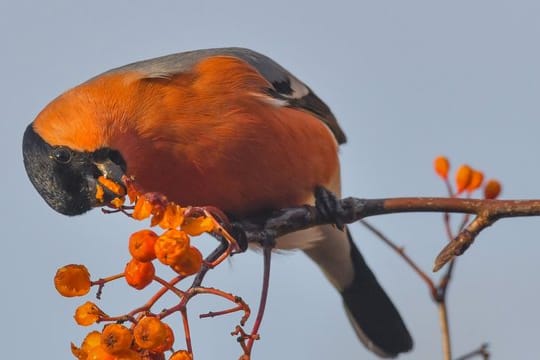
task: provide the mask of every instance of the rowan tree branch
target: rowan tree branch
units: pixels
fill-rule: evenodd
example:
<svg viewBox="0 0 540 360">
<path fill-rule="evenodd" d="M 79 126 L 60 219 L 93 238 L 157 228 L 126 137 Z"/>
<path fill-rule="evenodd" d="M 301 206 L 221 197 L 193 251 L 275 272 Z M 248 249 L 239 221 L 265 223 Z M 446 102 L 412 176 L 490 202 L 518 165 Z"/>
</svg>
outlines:
<svg viewBox="0 0 540 360">
<path fill-rule="evenodd" d="M 279 210 L 263 217 L 259 217 L 244 219 L 234 222 L 234 225 L 243 230 L 248 242 L 262 243 L 267 238 L 276 238 L 292 232 L 324 224 L 335 224 L 339 226 L 355 222 L 364 218 L 377 215 L 411 212 L 428 212 L 461 213 L 476 215 L 472 221 L 440 252 L 435 261 L 433 271 L 437 271 L 449 261 L 465 252 L 482 230 L 491 225 L 499 219 L 513 217 L 540 216 L 540 200 L 492 200 L 426 197 L 414 197 L 375 199 L 364 199 L 349 197 L 330 203 L 334 207 L 328 212 L 328 204 L 320 205 L 321 193 L 317 197 L 318 201 L 315 206 L 304 206 Z M 323 197 L 332 196 L 327 190 L 319 189 L 315 193 L 323 191 Z"/>
</svg>

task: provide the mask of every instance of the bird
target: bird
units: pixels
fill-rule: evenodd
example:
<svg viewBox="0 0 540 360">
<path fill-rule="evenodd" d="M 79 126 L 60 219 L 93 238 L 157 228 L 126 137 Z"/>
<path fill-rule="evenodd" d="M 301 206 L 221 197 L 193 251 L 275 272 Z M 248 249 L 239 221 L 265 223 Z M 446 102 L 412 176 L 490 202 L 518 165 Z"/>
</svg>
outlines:
<svg viewBox="0 0 540 360">
<path fill-rule="evenodd" d="M 250 49 L 230 47 L 189 51 L 136 62 L 104 72 L 68 90 L 49 103 L 25 129 L 22 146 L 24 165 L 31 183 L 49 206 L 59 213 L 70 216 L 79 215 L 103 204 L 96 200 L 96 185 L 100 175 L 121 183 L 123 175 L 134 177 L 144 191 L 161 193 L 178 204 L 211 205 L 238 219 L 288 207 L 315 203 L 314 189 L 321 186 L 341 197 L 339 147 L 348 140 L 330 109 L 307 85 L 269 57 Z M 353 241 L 349 230 L 330 225 L 322 225 L 276 238 L 276 247 L 283 250 L 300 249 L 319 266 L 326 277 L 341 295 L 347 315 L 360 341 L 379 357 L 390 358 L 413 349 L 413 340 L 399 312 L 377 280 Z M 111 200 L 114 194 L 106 194 L 106 199 Z"/>
</svg>

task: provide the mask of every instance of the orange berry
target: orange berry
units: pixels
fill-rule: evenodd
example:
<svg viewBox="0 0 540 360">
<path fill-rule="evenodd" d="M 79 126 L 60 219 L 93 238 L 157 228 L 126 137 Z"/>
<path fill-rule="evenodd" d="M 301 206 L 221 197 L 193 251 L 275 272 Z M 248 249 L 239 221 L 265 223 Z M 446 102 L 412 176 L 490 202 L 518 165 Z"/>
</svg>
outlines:
<svg viewBox="0 0 540 360">
<path fill-rule="evenodd" d="M 88 352 L 95 347 L 100 346 L 101 342 L 101 333 L 98 331 L 93 331 L 89 333 L 88 333 L 86 337 L 84 339 L 81 345 L 81 349 L 87 352 Z"/>
<path fill-rule="evenodd" d="M 446 180 L 448 177 L 448 173 L 450 168 L 450 164 L 448 159 L 446 158 L 448 157 L 440 156 L 434 159 L 434 169 L 438 176 L 439 175 L 442 179 Z"/>
<path fill-rule="evenodd" d="M 142 220 L 147 218 L 151 215 L 153 210 L 153 206 L 151 202 L 150 202 L 143 196 L 139 196 L 136 202 L 133 213 L 132 212 L 132 217 L 137 220 Z"/>
<path fill-rule="evenodd" d="M 161 222 L 164 217 L 165 213 L 165 209 L 159 206 L 155 206 L 153 210 L 153 215 L 151 219 L 150 226 L 153 227 L 157 225 Z"/>
<path fill-rule="evenodd" d="M 135 342 L 141 349 L 150 350 L 157 348 L 162 345 L 165 341 L 167 337 L 167 329 L 165 325 L 161 320 L 156 317 L 147 316 L 142 318 L 135 326 L 133 332 Z"/>
<path fill-rule="evenodd" d="M 135 259 L 131 259 L 126 265 L 124 272 L 125 278 L 128 284 L 136 289 L 141 290 L 151 283 L 153 281 L 155 274 L 155 270 L 154 265 L 150 262 L 142 262 Z"/>
<path fill-rule="evenodd" d="M 86 360 L 88 355 L 88 353 L 80 348 L 78 348 L 72 341 L 70 345 L 70 346 L 72 354 L 79 360 Z"/>
<path fill-rule="evenodd" d="M 201 216 L 197 218 L 186 220 L 181 229 L 191 236 L 197 236 L 201 234 L 206 232 L 210 232 L 215 229 L 215 225 L 214 220 L 210 217 Z"/>
<path fill-rule="evenodd" d="M 174 229 L 170 229 L 159 237 L 156 242 L 154 248 L 157 259 L 165 265 L 171 265 L 177 262 L 184 254 L 189 247 L 189 237 L 182 231 Z"/>
<path fill-rule="evenodd" d="M 171 349 L 174 343 L 175 338 L 174 337 L 174 333 L 172 329 L 168 324 L 164 323 L 163 324 L 166 329 L 166 335 L 164 341 L 158 346 L 152 349 L 153 352 L 156 352 L 161 353 Z"/>
<path fill-rule="evenodd" d="M 471 181 L 473 171 L 471 167 L 467 165 L 461 165 L 458 169 L 456 173 L 456 183 L 457 193 L 459 194 L 465 190 L 469 185 Z"/>
<path fill-rule="evenodd" d="M 202 255 L 198 249 L 194 247 L 190 247 L 182 257 L 175 263 L 171 267 L 174 271 L 181 275 L 188 276 L 193 274 L 198 273 L 201 268 L 203 260 Z"/>
<path fill-rule="evenodd" d="M 99 176 L 98 179 L 99 184 L 105 187 L 106 188 L 110 191 L 119 196 L 124 196 L 126 193 L 124 186 L 121 185 L 115 182 L 114 181 L 103 176 Z"/>
<path fill-rule="evenodd" d="M 192 360 L 193 357 L 192 356 L 188 351 L 184 350 L 180 350 L 173 353 L 169 359 L 170 360 Z"/>
<path fill-rule="evenodd" d="M 159 226 L 164 229 L 170 229 L 177 228 L 183 223 L 184 219 L 184 213 L 182 209 L 179 205 L 172 203 L 167 204 L 167 205 L 162 218 L 160 222 L 159 221 Z"/>
<path fill-rule="evenodd" d="M 106 315 L 97 305 L 89 301 L 77 307 L 74 317 L 77 324 L 83 326 L 88 326 L 93 324 L 97 322 L 99 318 Z"/>
<path fill-rule="evenodd" d="M 139 197 L 141 195 L 141 191 L 135 183 L 133 178 L 129 178 L 125 180 L 127 191 L 127 195 L 130 202 L 130 203 L 134 203 Z"/>
<path fill-rule="evenodd" d="M 133 336 L 131 331 L 123 325 L 119 324 L 109 324 L 104 327 L 101 336 L 101 345 L 105 350 L 111 354 L 116 354 L 130 349 L 133 341 Z"/>
<path fill-rule="evenodd" d="M 156 258 L 154 247 L 156 241 L 158 237 L 156 233 L 150 230 L 145 229 L 136 232 L 131 235 L 129 241 L 129 251 L 132 256 L 139 261 L 143 262 L 147 262 L 151 261 Z"/>
<path fill-rule="evenodd" d="M 102 186 L 98 184 L 96 184 L 96 192 L 95 197 L 100 203 L 103 202 L 104 198 L 104 191 Z"/>
<path fill-rule="evenodd" d="M 125 197 L 124 196 L 122 197 L 118 197 L 111 200 L 110 205 L 111 205 L 115 208 L 119 209 L 120 208 L 124 205 L 125 201 Z"/>
<path fill-rule="evenodd" d="M 486 184 L 484 188 L 484 198 L 487 199 L 495 199 L 500 195 L 502 188 L 502 187 L 499 181 L 492 179 L 486 183 Z"/>
<path fill-rule="evenodd" d="M 87 355 L 87 360 L 116 360 L 115 356 L 109 353 L 101 346 L 97 346 L 90 350 Z"/>
<path fill-rule="evenodd" d="M 473 169 L 472 174 L 471 180 L 469 184 L 466 189 L 469 193 L 474 191 L 478 189 L 482 184 L 484 177 L 483 173 L 479 171 Z"/>
<path fill-rule="evenodd" d="M 87 269 L 84 265 L 70 264 L 58 269 L 54 278 L 55 289 L 62 295 L 66 297 L 84 296 L 89 292 L 91 284 L 90 275 Z"/>
<path fill-rule="evenodd" d="M 136 351 L 132 350 L 133 349 L 128 349 L 115 354 L 115 360 L 142 360 L 151 359 L 151 357 L 144 357 Z"/>
</svg>

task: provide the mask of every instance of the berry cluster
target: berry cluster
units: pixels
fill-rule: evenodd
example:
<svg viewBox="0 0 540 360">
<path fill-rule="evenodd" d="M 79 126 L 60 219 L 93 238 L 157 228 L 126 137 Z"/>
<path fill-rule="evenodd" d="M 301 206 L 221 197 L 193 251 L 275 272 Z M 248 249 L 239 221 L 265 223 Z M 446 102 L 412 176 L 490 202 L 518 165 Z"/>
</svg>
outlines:
<svg viewBox="0 0 540 360">
<path fill-rule="evenodd" d="M 169 360 L 184 360 L 193 359 L 186 313 L 187 302 L 194 296 L 201 293 L 211 294 L 222 297 L 235 303 L 236 307 L 225 312 L 244 311 L 244 316 L 240 322 L 242 326 L 249 315 L 249 307 L 240 298 L 213 288 L 205 288 L 201 286 L 191 287 L 187 290 L 181 290 L 175 286 L 180 281 L 200 271 L 204 264 L 208 269 L 216 266 L 238 246 L 234 240 L 221 225 L 213 214 L 203 208 L 184 208 L 173 202 L 168 201 L 166 197 L 158 193 L 144 193 L 140 191 L 134 181 L 126 178 L 126 188 L 106 178 L 100 178 L 96 190 L 96 198 L 102 202 L 106 190 L 119 196 L 108 204 L 112 209 L 103 211 L 108 213 L 121 212 L 137 220 L 151 219 L 151 227 L 157 226 L 163 229 L 161 235 L 150 229 L 140 230 L 130 235 L 128 249 L 132 258 L 126 265 L 122 273 L 92 282 L 88 269 L 83 265 L 70 264 L 59 268 L 53 281 L 59 294 L 68 297 L 83 296 L 89 293 L 92 286 L 98 286 L 98 299 L 105 283 L 124 278 L 128 285 L 138 290 L 142 290 L 155 281 L 161 284 L 162 288 L 150 298 L 146 304 L 126 314 L 119 316 L 109 316 L 93 302 L 88 301 L 77 308 L 74 317 L 77 325 L 88 326 L 100 323 L 105 324 L 100 331 L 90 331 L 79 348 L 72 343 L 72 354 L 80 360 L 164 360 L 166 352 L 170 351 Z M 190 244 L 190 238 L 204 233 L 216 233 L 223 237 L 230 246 L 223 256 L 212 262 L 206 262 L 199 250 Z M 187 350 L 172 351 L 175 340 L 174 330 L 162 320 L 175 312 L 180 312 L 184 321 L 184 327 Z M 153 306 L 167 291 L 177 295 L 179 299 L 177 304 L 158 313 L 151 312 Z M 162 264 L 172 269 L 178 275 L 169 282 L 156 276 L 155 264 Z M 126 196 L 131 205 L 125 205 Z"/>
<path fill-rule="evenodd" d="M 484 182 L 484 173 L 465 164 L 459 166 L 455 173 L 455 192 L 449 179 L 450 163 L 447 157 L 443 156 L 435 157 L 434 164 L 434 171 L 445 181 L 450 196 L 455 197 L 465 194 L 470 197 L 473 192 L 484 186 L 483 193 L 485 199 L 495 199 L 500 195 L 502 187 L 498 180 L 492 179 Z"/>
</svg>

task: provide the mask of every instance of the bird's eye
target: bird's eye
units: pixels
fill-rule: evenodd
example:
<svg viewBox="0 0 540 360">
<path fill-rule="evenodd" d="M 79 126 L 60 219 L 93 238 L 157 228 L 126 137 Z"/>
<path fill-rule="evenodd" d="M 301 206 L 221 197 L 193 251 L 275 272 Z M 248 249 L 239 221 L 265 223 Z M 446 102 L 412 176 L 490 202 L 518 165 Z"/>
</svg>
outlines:
<svg viewBox="0 0 540 360">
<path fill-rule="evenodd" d="M 68 148 L 64 147 L 58 147 L 53 150 L 52 155 L 55 161 L 62 164 L 66 164 L 70 162 L 72 158 L 72 153 Z"/>
</svg>

